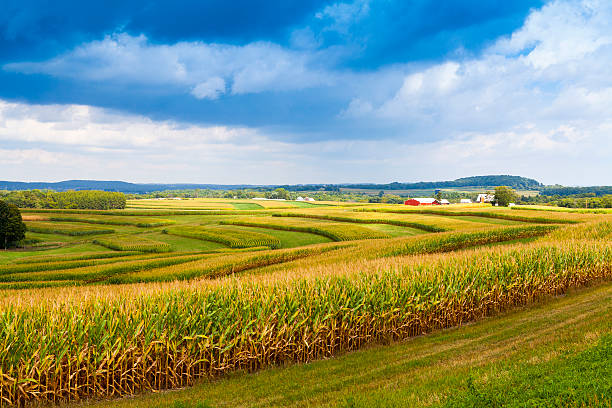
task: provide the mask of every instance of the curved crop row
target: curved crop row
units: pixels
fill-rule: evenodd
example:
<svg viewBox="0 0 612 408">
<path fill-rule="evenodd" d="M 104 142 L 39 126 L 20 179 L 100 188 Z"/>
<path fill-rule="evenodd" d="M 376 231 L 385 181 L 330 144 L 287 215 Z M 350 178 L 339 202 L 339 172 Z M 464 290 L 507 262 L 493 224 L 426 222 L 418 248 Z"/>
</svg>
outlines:
<svg viewBox="0 0 612 408">
<path fill-rule="evenodd" d="M 263 251 L 259 253 L 235 253 L 213 258 L 202 258 L 192 262 L 168 266 L 143 272 L 136 272 L 111 278 L 108 282 L 113 283 L 158 282 L 178 280 L 188 280 L 198 278 L 215 278 L 272 265 L 284 263 L 320 254 L 342 248 L 341 243 L 332 245 L 325 245 L 307 248 L 293 249 L 288 249 L 277 251 Z"/>
<path fill-rule="evenodd" d="M 182 252 L 178 253 L 174 252 L 158 253 L 145 253 L 137 251 L 129 252 L 125 251 L 126 256 L 116 257 L 88 258 L 82 259 L 64 260 L 60 259 L 53 261 L 43 261 L 32 263 L 24 263 L 0 265 L 0 276 L 13 274 L 74 269 L 99 265 L 115 264 L 133 261 L 164 258 L 180 256 L 199 255 L 202 253 Z"/>
<path fill-rule="evenodd" d="M 96 239 L 92 242 L 114 250 L 123 251 L 156 252 L 167 252 L 171 251 L 171 246 L 167 243 L 154 240 L 137 235 L 117 235 L 103 239 Z"/>
<path fill-rule="evenodd" d="M 361 208 L 352 211 L 361 212 L 374 212 L 387 213 L 410 214 L 427 214 L 443 216 L 468 216 L 508 220 L 513 221 L 518 221 L 530 223 L 551 224 L 577 224 L 579 221 L 567 219 L 560 219 L 540 217 L 532 217 L 494 212 L 484 211 L 456 211 L 446 210 L 424 209 L 409 209 Z"/>
<path fill-rule="evenodd" d="M 388 235 L 374 230 L 346 223 L 342 224 L 338 223 L 305 223 L 301 225 L 293 223 L 287 224 L 271 220 L 265 222 L 244 220 L 228 220 L 220 222 L 225 225 L 233 225 L 291 231 L 311 233 L 324 236 L 336 241 L 346 241 L 368 239 L 374 239 L 389 238 Z"/>
<path fill-rule="evenodd" d="M 278 238 L 258 232 L 219 227 L 187 226 L 178 226 L 176 227 L 168 228 L 163 231 L 164 233 L 209 241 L 216 242 L 226 245 L 231 248 L 244 248 L 266 246 L 275 249 L 280 248 L 281 243 Z"/>
<path fill-rule="evenodd" d="M 158 219 L 151 219 L 132 217 L 127 218 L 123 217 L 118 219 L 109 217 L 97 218 L 66 217 L 59 217 L 53 216 L 48 219 L 52 221 L 69 222 L 96 224 L 128 226 L 133 226 L 146 228 L 147 227 L 156 227 L 170 225 L 176 222 L 172 220 Z"/>
<path fill-rule="evenodd" d="M 540 206 L 536 207 L 532 207 L 522 205 L 510 208 L 513 210 L 539 211 L 559 212 L 564 213 L 594 214 L 612 214 L 612 208 L 577 208 L 555 207 L 551 207 L 547 208 Z"/>
<path fill-rule="evenodd" d="M 151 258 L 124 260 L 108 264 L 96 264 L 92 266 L 85 266 L 81 267 L 56 270 L 47 270 L 27 272 L 11 273 L 13 274 L 0 275 L 0 282 L 17 282 L 28 283 L 52 281 L 63 281 L 67 284 L 90 284 L 103 282 L 115 276 L 137 272 L 141 272 L 153 269 L 190 262 L 204 258 L 211 255 L 201 254 L 179 254 L 173 253 Z"/>
<path fill-rule="evenodd" d="M 367 224 L 385 224 L 411 228 L 418 229 L 429 232 L 444 232 L 446 229 L 436 226 L 413 222 L 400 220 L 382 219 L 363 219 L 352 217 L 338 216 L 322 214 L 302 213 L 286 213 L 278 214 L 276 213 L 271 216 L 278 217 L 288 217 L 309 218 L 343 222 Z"/>
<path fill-rule="evenodd" d="M 447 252 L 482 245 L 547 235 L 558 228 L 557 226 L 543 225 L 537 226 L 513 227 L 486 231 L 470 232 L 457 232 L 450 234 L 422 237 L 418 237 L 421 239 L 412 239 L 406 242 L 385 249 L 382 256 L 395 256 Z"/>
<path fill-rule="evenodd" d="M 16 259 L 11 262 L 13 264 L 19 264 L 36 263 L 49 262 L 68 261 L 85 260 L 109 258 L 122 257 L 138 254 L 135 252 L 118 252 L 114 251 L 112 252 L 88 252 L 73 254 L 58 254 L 46 255 L 32 256 Z"/>
<path fill-rule="evenodd" d="M 109 229 L 93 228 L 84 226 L 65 224 L 58 224 L 51 222 L 40 222 L 36 221 L 32 222 L 27 221 L 26 224 L 27 230 L 31 232 L 75 236 L 81 236 L 103 234 L 110 234 L 116 231 Z"/>
</svg>

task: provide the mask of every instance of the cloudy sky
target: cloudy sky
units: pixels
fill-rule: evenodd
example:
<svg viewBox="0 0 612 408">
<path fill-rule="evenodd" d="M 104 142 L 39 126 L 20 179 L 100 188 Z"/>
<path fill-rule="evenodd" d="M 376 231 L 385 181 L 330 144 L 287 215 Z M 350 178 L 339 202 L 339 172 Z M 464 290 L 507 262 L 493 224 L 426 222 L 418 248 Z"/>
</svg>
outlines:
<svg viewBox="0 0 612 408">
<path fill-rule="evenodd" d="M 55 181 L 66 179 L 115 179 L 140 182 L 252 183 L 259 184 L 417 181 L 450 179 L 480 174 L 513 174 L 536 178 L 542 182 L 575 185 L 612 184 L 612 2 L 605 0 L 357 0 L 338 1 L 310 0 L 105 1 L 3 0 L 0 16 L 0 180 Z"/>
</svg>

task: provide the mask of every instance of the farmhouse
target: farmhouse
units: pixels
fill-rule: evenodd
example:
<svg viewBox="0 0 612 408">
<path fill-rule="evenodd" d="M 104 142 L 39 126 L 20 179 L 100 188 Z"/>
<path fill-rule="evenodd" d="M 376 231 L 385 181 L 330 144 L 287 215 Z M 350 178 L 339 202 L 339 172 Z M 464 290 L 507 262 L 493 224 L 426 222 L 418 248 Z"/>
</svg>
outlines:
<svg viewBox="0 0 612 408">
<path fill-rule="evenodd" d="M 460 199 L 460 203 L 463 204 L 468 204 L 472 203 L 471 199 Z"/>
<path fill-rule="evenodd" d="M 449 200 L 445 199 L 441 199 L 443 200 L 440 200 L 440 204 L 443 205 L 450 205 L 450 204 Z"/>
<path fill-rule="evenodd" d="M 435 198 L 411 198 L 413 199 L 409 199 L 404 202 L 405 205 L 417 206 L 426 205 L 440 205 L 440 201 L 439 203 Z"/>
<path fill-rule="evenodd" d="M 494 195 L 490 194 L 479 194 L 476 200 L 476 202 L 483 203 L 489 203 L 494 201 Z"/>
</svg>

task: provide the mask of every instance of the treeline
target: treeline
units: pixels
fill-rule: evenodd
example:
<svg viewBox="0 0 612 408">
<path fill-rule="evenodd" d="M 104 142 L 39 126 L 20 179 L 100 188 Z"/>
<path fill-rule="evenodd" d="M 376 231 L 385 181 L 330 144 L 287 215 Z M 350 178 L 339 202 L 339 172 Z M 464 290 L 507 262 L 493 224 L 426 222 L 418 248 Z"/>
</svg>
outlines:
<svg viewBox="0 0 612 408">
<path fill-rule="evenodd" d="M 277 197 L 278 194 L 271 190 L 240 189 L 226 190 L 200 189 L 184 189 L 180 190 L 168 190 L 160 191 L 144 194 L 128 194 L 127 199 L 141 199 L 164 198 L 172 198 L 176 197 L 185 198 L 213 198 L 248 199 L 257 197 L 276 198 L 288 198 L 284 193 L 282 197 Z"/>
<path fill-rule="evenodd" d="M 572 198 L 582 198 L 592 196 L 596 196 L 598 197 L 608 195 L 612 195 L 612 186 L 602 186 L 580 187 L 549 186 L 540 189 L 540 195 L 549 196 L 576 196 Z"/>
<path fill-rule="evenodd" d="M 336 201 L 367 202 L 371 195 L 367 194 L 353 193 L 330 191 L 308 191 L 304 190 L 296 191 L 289 191 L 283 188 L 277 188 L 275 189 L 244 189 L 222 190 L 200 189 L 172 190 L 155 192 L 146 194 L 128 194 L 126 198 L 131 199 L 174 198 L 172 197 L 189 198 L 217 198 L 240 199 L 250 199 L 260 197 L 271 199 L 278 199 L 295 200 L 298 196 L 307 197 L 311 197 L 318 201 Z"/>
<path fill-rule="evenodd" d="M 124 209 L 126 205 L 126 198 L 125 194 L 117 192 L 109 192 L 92 190 L 76 191 L 57 192 L 45 190 L 29 190 L 25 191 L 9 191 L 0 192 L 0 199 L 21 208 L 63 209 L 90 209 L 101 210 Z"/>
<path fill-rule="evenodd" d="M 546 196 L 522 197 L 521 202 L 525 204 L 544 204 L 554 206 L 570 208 L 612 208 L 612 194 L 598 196 L 594 193 L 583 193 L 581 194 L 566 196 L 557 195 L 551 196 Z"/>
</svg>

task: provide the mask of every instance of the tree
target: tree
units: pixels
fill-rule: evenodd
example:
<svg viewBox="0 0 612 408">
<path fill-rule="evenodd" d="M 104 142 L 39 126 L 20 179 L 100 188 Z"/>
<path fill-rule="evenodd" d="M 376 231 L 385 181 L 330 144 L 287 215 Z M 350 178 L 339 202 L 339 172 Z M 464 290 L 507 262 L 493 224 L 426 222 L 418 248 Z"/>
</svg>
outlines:
<svg viewBox="0 0 612 408">
<path fill-rule="evenodd" d="M 278 188 L 270 192 L 266 193 L 266 198 L 277 199 L 283 199 L 288 200 L 290 199 L 290 195 L 288 191 L 286 189 L 282 188 Z"/>
<path fill-rule="evenodd" d="M 381 201 L 385 203 L 394 204 L 402 204 L 404 203 L 404 199 L 397 195 L 385 194 Z"/>
<path fill-rule="evenodd" d="M 13 245 L 17 242 L 25 238 L 26 227 L 22 219 L 19 209 L 14 205 L 5 203 L 4 201 L 0 201 L 0 245 L 3 245 L 4 249 L 8 249 L 9 245 Z"/>
<path fill-rule="evenodd" d="M 508 206 L 509 203 L 517 201 L 518 197 L 514 190 L 508 187 L 504 186 L 499 186 L 495 188 L 495 192 L 494 201 L 500 206 Z"/>
</svg>

